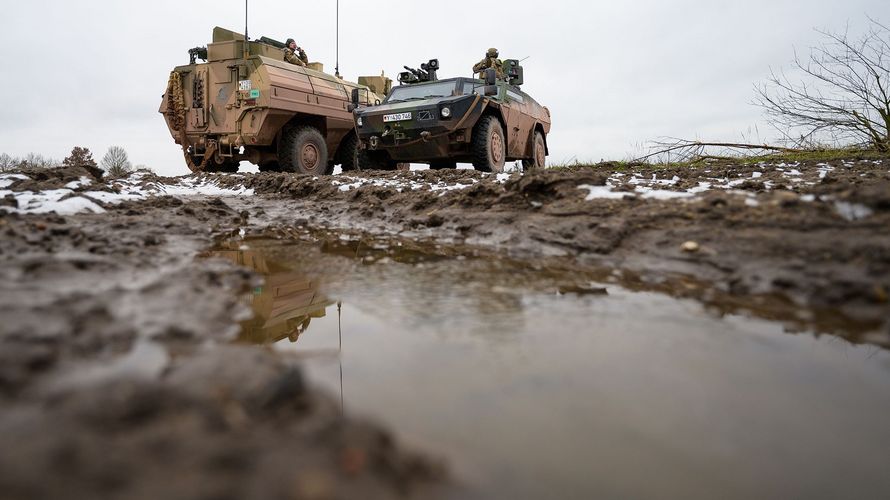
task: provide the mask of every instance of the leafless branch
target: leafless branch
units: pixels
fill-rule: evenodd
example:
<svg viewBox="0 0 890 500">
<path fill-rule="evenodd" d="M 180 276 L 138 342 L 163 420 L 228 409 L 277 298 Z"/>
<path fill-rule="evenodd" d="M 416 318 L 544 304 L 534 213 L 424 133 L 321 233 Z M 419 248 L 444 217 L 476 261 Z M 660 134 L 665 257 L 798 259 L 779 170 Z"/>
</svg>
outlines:
<svg viewBox="0 0 890 500">
<path fill-rule="evenodd" d="M 800 146 L 825 136 L 860 143 L 867 142 L 875 149 L 885 152 L 890 151 L 890 28 L 871 18 L 868 33 L 857 39 L 851 38 L 848 31 L 836 33 L 826 30 L 816 30 L 825 40 L 821 45 L 811 48 L 808 59 L 803 59 L 795 52 L 792 68 L 798 77 L 792 78 L 781 72 L 772 71 L 765 83 L 755 86 L 755 103 L 764 109 L 770 123 L 794 144 L 792 137 L 799 137 L 795 145 Z"/>
</svg>

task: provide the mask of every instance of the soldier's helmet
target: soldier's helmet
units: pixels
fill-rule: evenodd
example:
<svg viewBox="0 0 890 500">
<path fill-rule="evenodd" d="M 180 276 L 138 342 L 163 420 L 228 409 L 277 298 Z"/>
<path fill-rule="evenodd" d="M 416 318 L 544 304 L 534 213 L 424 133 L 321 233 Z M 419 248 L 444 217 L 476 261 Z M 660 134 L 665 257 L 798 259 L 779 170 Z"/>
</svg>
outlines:
<svg viewBox="0 0 890 500">
<path fill-rule="evenodd" d="M 290 38 L 289 37 L 285 43 L 286 47 L 289 47 L 291 43 L 294 43 L 295 41 L 294 39 Z"/>
<path fill-rule="evenodd" d="M 499 55 L 498 49 L 494 48 L 489 48 L 487 52 L 487 57 L 490 57 L 497 58 Z"/>
</svg>

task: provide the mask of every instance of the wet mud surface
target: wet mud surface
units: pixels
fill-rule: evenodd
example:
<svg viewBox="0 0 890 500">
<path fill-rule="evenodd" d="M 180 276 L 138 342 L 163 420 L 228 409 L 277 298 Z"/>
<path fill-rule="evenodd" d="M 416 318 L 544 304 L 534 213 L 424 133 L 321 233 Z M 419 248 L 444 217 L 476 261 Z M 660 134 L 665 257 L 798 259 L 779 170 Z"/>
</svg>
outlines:
<svg viewBox="0 0 890 500">
<path fill-rule="evenodd" d="M 233 342 L 240 332 L 238 322 L 251 312 L 238 298 L 258 284 L 255 273 L 222 260 L 195 260 L 196 255 L 213 243 L 212 235 L 236 232 L 246 219 L 219 199 L 180 200 L 168 196 L 124 203 L 101 215 L 7 215 L 0 218 L 0 317 L 0 498 L 386 498 L 437 497 L 448 471 L 440 460 L 404 451 L 389 431 L 358 418 L 344 419 L 337 399 L 312 388 L 295 359 Z"/>
<path fill-rule="evenodd" d="M 337 303 L 380 311 L 398 310 L 405 297 L 375 303 L 373 287 L 348 286 L 352 277 L 390 263 L 410 268 L 420 284 L 438 280 L 444 286 L 417 293 L 429 302 L 407 302 L 412 310 L 431 310 L 428 316 L 397 323 L 441 339 L 450 330 L 479 330 L 486 321 L 504 324 L 527 308 L 546 318 L 553 311 L 581 315 L 599 299 L 625 296 L 691 301 L 713 322 L 696 328 L 713 333 L 736 321 L 774 324 L 794 342 L 840 343 L 869 351 L 883 364 L 890 339 L 890 162 L 851 161 L 782 165 L 709 164 L 695 169 L 616 168 L 612 166 L 486 176 L 472 171 L 361 172 L 324 178 L 280 174 L 206 175 L 173 180 L 147 174 L 127 180 L 100 180 L 88 172 L 24 173 L 0 179 L 0 451 L 0 490 L 8 498 L 374 498 L 491 496 L 499 484 L 516 499 L 526 490 L 508 487 L 510 473 L 529 474 L 535 467 L 492 469 L 493 456 L 467 468 L 462 452 L 448 448 L 461 437 L 437 433 L 361 398 L 347 414 L 333 384 L 307 364 L 306 352 L 269 348 L 283 343 L 312 347 L 312 332 L 339 312 Z M 459 290 L 465 282 L 484 292 L 456 305 L 474 311 L 456 320 L 436 307 L 458 293 L 442 298 L 440 288 Z M 655 491 L 600 480 L 585 491 L 652 496 Z M 845 471 L 838 485 L 859 479 L 864 497 L 877 485 L 869 467 Z M 38 213 L 48 202 L 87 207 L 78 214 Z M 753 478 L 733 478 L 735 497 L 758 493 Z M 574 484 L 584 473 L 567 476 L 547 469 L 551 484 Z M 701 498 L 708 493 L 679 480 L 673 492 Z M 311 245 L 294 254 L 268 248 L 278 241 Z M 547 297 L 569 297 L 582 311 L 560 309 Z M 647 448 L 632 448 L 617 461 L 631 466 Z M 650 457 L 671 460 L 671 451 L 695 457 L 697 452 L 670 448 Z M 685 309 L 666 308 L 664 314 L 682 325 Z M 324 359 L 339 358 L 340 345 L 324 344 Z M 258 298 L 271 286 L 288 300 Z M 356 362 L 368 364 L 366 378 L 374 378 L 372 354 Z M 782 490 L 773 482 L 770 491 L 819 493 L 808 488 Z M 862 453 L 868 460 L 886 458 L 870 447 Z M 870 372 L 871 389 L 889 380 Z M 850 406 L 869 412 L 883 410 L 880 396 L 873 407 Z M 645 316 L 650 329 L 659 330 L 659 316 Z M 866 396 L 829 380 L 825 386 Z M 406 400 L 379 397 L 395 408 Z M 390 279 L 373 273 L 361 283 Z M 403 430 L 413 445 L 399 444 Z M 636 313 L 618 308 L 615 318 Z M 357 323 L 374 325 L 374 314 Z M 423 279 L 424 268 L 440 273 Z M 395 367 L 404 359 L 385 359 Z"/>
</svg>

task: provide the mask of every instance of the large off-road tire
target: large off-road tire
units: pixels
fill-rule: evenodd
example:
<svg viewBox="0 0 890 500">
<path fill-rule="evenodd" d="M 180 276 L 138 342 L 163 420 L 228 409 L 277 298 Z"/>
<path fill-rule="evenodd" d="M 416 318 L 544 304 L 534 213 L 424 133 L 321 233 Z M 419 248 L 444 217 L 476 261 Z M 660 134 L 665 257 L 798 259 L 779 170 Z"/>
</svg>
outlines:
<svg viewBox="0 0 890 500">
<path fill-rule="evenodd" d="M 434 170 L 451 169 L 456 169 L 458 164 L 454 161 L 443 160 L 441 161 L 434 161 L 430 162 L 430 168 Z"/>
<path fill-rule="evenodd" d="M 473 166 L 478 170 L 486 172 L 503 172 L 506 160 L 506 145 L 505 134 L 499 121 L 493 116 L 482 116 L 473 131 L 472 144 Z"/>
<path fill-rule="evenodd" d="M 523 159 L 522 163 L 524 170 L 535 169 L 543 169 L 546 165 L 546 145 L 544 135 L 539 131 L 535 132 L 533 147 L 533 157 L 530 159 Z"/>
<path fill-rule="evenodd" d="M 356 161 L 358 166 L 357 170 L 393 170 L 396 164 L 390 160 L 388 154 L 382 151 L 370 151 L 366 150 L 358 150 L 356 154 Z"/>
<path fill-rule="evenodd" d="M 362 169 L 359 161 L 359 156 L 361 152 L 359 148 L 360 144 L 358 138 L 355 134 L 350 134 L 343 141 L 338 152 L 339 160 L 343 171 L 357 171 Z"/>
<path fill-rule="evenodd" d="M 279 163 L 283 171 L 314 175 L 324 175 L 329 173 L 328 153 L 324 137 L 318 129 L 310 126 L 303 126 L 289 129 L 283 133 L 278 150 Z"/>
</svg>

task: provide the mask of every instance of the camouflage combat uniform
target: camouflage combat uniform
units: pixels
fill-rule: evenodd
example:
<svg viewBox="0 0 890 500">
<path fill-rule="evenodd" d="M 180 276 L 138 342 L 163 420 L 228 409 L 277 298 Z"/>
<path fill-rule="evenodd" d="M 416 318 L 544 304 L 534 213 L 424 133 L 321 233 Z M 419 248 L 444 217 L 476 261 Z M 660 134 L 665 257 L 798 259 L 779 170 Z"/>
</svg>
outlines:
<svg viewBox="0 0 890 500">
<path fill-rule="evenodd" d="M 473 66 L 473 72 L 478 73 L 480 79 L 484 79 L 484 71 L 489 68 L 495 68 L 498 79 L 505 79 L 506 75 L 503 69 L 503 62 L 499 59 L 495 57 L 486 57 L 478 63 Z"/>
<path fill-rule="evenodd" d="M 304 50 L 298 48 L 296 52 L 288 47 L 284 49 L 284 60 L 289 63 L 304 67 L 308 66 L 308 58 Z"/>
</svg>

